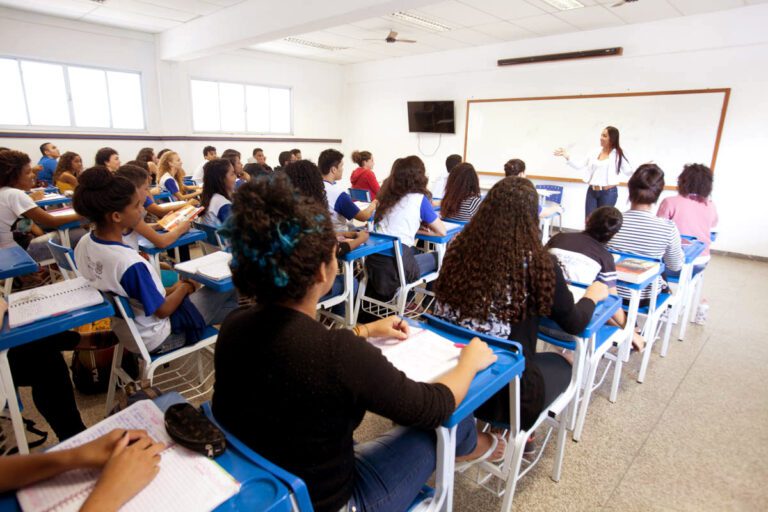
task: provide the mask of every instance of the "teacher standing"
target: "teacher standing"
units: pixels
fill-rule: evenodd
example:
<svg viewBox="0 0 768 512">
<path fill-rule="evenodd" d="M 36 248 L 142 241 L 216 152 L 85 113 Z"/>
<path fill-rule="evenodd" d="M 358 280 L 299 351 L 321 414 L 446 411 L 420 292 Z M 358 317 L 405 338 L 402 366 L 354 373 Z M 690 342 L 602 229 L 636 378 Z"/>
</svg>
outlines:
<svg viewBox="0 0 768 512">
<path fill-rule="evenodd" d="M 578 161 L 572 160 L 564 148 L 555 149 L 554 155 L 564 157 L 569 165 L 573 168 L 584 172 L 584 180 L 588 185 L 585 206 L 585 218 L 588 218 L 592 211 L 602 206 L 615 206 L 618 195 L 617 187 L 621 173 L 631 177 L 632 171 L 620 145 L 620 134 L 618 129 L 612 126 L 608 126 L 601 132 L 600 141 L 601 151 L 596 157 L 590 156 L 584 160 Z"/>
</svg>

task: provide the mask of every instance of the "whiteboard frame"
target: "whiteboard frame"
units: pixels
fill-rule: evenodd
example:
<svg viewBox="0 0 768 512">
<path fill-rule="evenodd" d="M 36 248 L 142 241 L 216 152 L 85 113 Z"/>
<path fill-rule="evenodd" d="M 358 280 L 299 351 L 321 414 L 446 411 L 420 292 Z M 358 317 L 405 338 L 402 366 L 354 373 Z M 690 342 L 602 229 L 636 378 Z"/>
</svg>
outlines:
<svg viewBox="0 0 768 512">
<path fill-rule="evenodd" d="M 696 94 L 723 94 L 723 102 L 712 156 L 709 168 L 714 172 L 731 92 L 731 88 L 714 88 L 710 89 L 673 90 L 663 91 L 654 91 L 623 93 L 611 93 L 533 97 L 513 98 L 481 99 L 468 99 L 466 103 L 465 133 L 464 142 L 463 159 L 466 160 L 469 127 L 470 107 L 474 103 L 512 102 L 554 100 L 566 100 L 581 99 L 627 97 L 673 95 Z M 584 181 L 577 178 L 568 178 L 539 175 L 527 175 L 526 178 L 548 181 L 570 182 L 581 183 Z M 480 175 L 505 177 L 505 173 L 497 172 L 477 172 Z M 677 190 L 676 185 L 667 185 L 665 190 Z M 626 181 L 619 184 L 626 185 Z"/>
</svg>

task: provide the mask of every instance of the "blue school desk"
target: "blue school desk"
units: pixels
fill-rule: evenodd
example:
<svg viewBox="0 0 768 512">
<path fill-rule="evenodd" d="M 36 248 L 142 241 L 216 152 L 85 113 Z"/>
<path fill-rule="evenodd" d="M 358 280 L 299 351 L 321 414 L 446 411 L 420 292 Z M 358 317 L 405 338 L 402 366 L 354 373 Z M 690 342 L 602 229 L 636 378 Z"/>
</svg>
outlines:
<svg viewBox="0 0 768 512">
<path fill-rule="evenodd" d="M 71 202 L 72 200 L 71 198 L 59 194 L 59 197 L 54 197 L 47 199 L 43 199 L 34 202 L 40 207 L 44 208 L 52 206 L 56 206 L 66 204 Z"/>
<path fill-rule="evenodd" d="M 694 302 L 693 297 L 696 285 L 700 280 L 699 273 L 694 271 L 694 261 L 705 251 L 706 245 L 694 237 L 688 236 L 681 237 L 684 260 L 680 273 L 676 275 L 665 276 L 669 283 L 677 286 L 673 298 L 672 320 L 676 323 L 681 320 L 678 335 L 678 340 L 683 341 Z M 666 357 L 669 344 L 669 333 L 667 332 L 664 337 L 660 355 Z M 682 312 L 682 320 L 679 318 Z"/>
<path fill-rule="evenodd" d="M 447 248 L 448 243 L 459 233 L 462 231 L 466 223 L 461 223 L 449 221 L 460 225 L 447 230 L 447 232 L 445 236 L 430 235 L 419 233 L 416 234 L 416 239 L 433 245 L 437 254 L 438 259 L 437 272 L 441 269 L 442 264 Z"/>
<path fill-rule="evenodd" d="M 25 430 L 18 405 L 18 401 L 14 399 L 15 395 L 15 387 L 10 369 L 8 358 L 8 350 L 21 345 L 105 318 L 115 315 L 113 307 L 106 300 L 100 304 L 56 316 L 47 318 L 25 325 L 10 329 L 7 321 L 4 321 L 0 334 L 0 384 L 1 388 L 0 395 L 6 397 L 9 410 L 20 454 L 29 453 L 25 435 Z"/>
<path fill-rule="evenodd" d="M 186 272 L 177 268 L 173 269 L 178 273 L 181 278 L 193 280 L 217 292 L 228 292 L 234 289 L 233 281 L 231 276 L 221 280 L 214 280 L 201 275 L 197 273 Z"/>
<path fill-rule="evenodd" d="M 166 191 L 163 191 L 159 193 L 154 195 L 153 194 L 153 198 L 154 202 L 159 203 L 167 201 L 170 201 L 172 197 L 171 193 Z"/>
<path fill-rule="evenodd" d="M 202 231 L 194 228 L 181 235 L 178 239 L 168 246 L 162 249 L 158 248 L 144 237 L 138 236 L 139 244 L 139 249 L 150 257 L 150 261 L 159 275 L 160 273 L 159 255 L 163 252 L 204 240 L 206 239 L 206 234 Z"/>
<path fill-rule="evenodd" d="M 15 243 L 10 244 L 0 248 L 0 279 L 5 281 L 3 296 L 8 297 L 12 289 L 13 278 L 38 271 L 38 265 L 28 253 L 21 247 Z"/>
</svg>

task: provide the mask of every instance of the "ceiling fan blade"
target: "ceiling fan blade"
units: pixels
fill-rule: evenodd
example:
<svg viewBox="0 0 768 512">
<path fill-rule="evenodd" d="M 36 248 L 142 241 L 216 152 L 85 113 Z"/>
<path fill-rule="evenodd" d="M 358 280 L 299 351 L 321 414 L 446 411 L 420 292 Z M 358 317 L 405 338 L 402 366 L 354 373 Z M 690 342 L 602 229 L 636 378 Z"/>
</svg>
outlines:
<svg viewBox="0 0 768 512">
<path fill-rule="evenodd" d="M 395 30 L 390 30 L 389 34 L 388 34 L 387 38 L 397 38 L 398 32 L 394 31 Z"/>
<path fill-rule="evenodd" d="M 417 43 L 417 41 L 416 40 L 402 39 L 397 39 L 397 41 L 395 42 L 402 43 Z"/>
</svg>

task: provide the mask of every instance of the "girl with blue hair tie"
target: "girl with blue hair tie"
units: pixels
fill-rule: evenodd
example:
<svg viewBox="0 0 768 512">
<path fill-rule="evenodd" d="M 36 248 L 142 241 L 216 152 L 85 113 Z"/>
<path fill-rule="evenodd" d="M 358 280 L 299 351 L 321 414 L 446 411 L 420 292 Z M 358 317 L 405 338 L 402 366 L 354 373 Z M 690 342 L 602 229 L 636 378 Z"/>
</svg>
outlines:
<svg viewBox="0 0 768 512">
<path fill-rule="evenodd" d="M 232 212 L 221 233 L 232 245 L 234 282 L 241 294 L 255 298 L 258 305 L 240 308 L 229 316 L 221 327 L 215 354 L 216 381 L 212 403 L 214 415 L 221 424 L 258 453 L 305 480 L 316 511 L 360 510 L 406 510 L 435 469 L 436 441 L 433 429 L 446 420 L 464 397 L 475 374 L 496 360 L 488 345 L 475 338 L 462 351 L 457 367 L 433 384 L 414 382 L 390 364 L 380 351 L 359 336 L 405 338 L 410 334 L 407 324 L 394 316 L 352 328 L 327 330 L 316 318 L 317 301 L 331 289 L 336 273 L 336 237 L 327 211 L 320 203 L 296 193 L 286 176 L 280 174 L 251 181 L 236 191 Z M 493 451 L 490 438 L 478 438 L 471 416 L 457 427 L 457 455 L 474 459 Z M 354 445 L 353 433 L 368 410 L 403 425 L 370 442 Z"/>
</svg>

